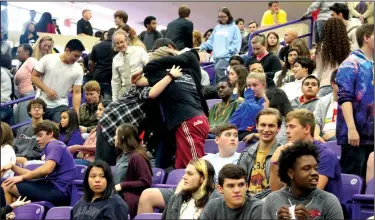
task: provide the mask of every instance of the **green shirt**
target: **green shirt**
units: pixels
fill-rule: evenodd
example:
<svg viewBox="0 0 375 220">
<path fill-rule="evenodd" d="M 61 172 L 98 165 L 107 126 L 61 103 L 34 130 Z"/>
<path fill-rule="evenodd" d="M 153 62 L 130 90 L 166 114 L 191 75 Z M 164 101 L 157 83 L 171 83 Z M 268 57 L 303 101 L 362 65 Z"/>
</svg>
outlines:
<svg viewBox="0 0 375 220">
<path fill-rule="evenodd" d="M 238 107 L 242 102 L 240 100 L 236 99 L 232 99 L 227 103 L 223 102 L 217 103 L 213 105 L 209 112 L 209 116 L 208 121 L 209 119 L 210 128 L 213 128 L 219 125 L 219 124 L 228 122 L 233 113 L 235 112 Z"/>
</svg>

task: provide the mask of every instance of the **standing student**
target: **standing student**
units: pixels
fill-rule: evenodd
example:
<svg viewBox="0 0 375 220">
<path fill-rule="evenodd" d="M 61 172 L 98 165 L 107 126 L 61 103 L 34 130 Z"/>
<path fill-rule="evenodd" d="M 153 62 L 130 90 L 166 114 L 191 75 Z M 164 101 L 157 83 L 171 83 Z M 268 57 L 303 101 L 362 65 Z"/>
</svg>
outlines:
<svg viewBox="0 0 375 220">
<path fill-rule="evenodd" d="M 15 173 L 11 170 L 7 170 L 3 168 L 5 167 L 9 164 L 13 164 L 13 166 L 16 162 L 16 157 L 15 152 L 12 146 L 14 138 L 13 133 L 9 125 L 4 122 L 1 122 L 1 134 L 0 138 L 1 156 L 1 178 L 6 178 L 13 177 Z"/>
<path fill-rule="evenodd" d="M 373 150 L 374 142 L 374 70 L 374 25 L 366 24 L 357 29 L 357 39 L 360 49 L 352 52 L 346 60 L 341 64 L 336 77 L 336 82 L 339 88 L 338 95 L 338 100 L 339 106 L 338 108 L 336 130 L 337 134 L 337 143 L 342 146 L 341 164 L 343 173 L 356 174 L 365 177 L 366 169 L 366 159 Z"/>
<path fill-rule="evenodd" d="M 144 19 L 144 25 L 146 29 L 146 31 L 141 32 L 139 36 L 139 39 L 143 42 L 146 47 L 147 51 L 151 51 L 154 43 L 158 38 L 163 38 L 162 34 L 158 31 L 156 29 L 157 25 L 156 18 L 153 16 L 149 16 Z"/>
<path fill-rule="evenodd" d="M 72 39 L 66 44 L 65 51 L 61 54 L 52 54 L 44 56 L 35 67 L 32 73 L 31 80 L 39 89 L 36 96 L 44 100 L 47 104 L 47 108 L 45 116 L 46 118 L 58 123 L 60 120 L 61 113 L 68 109 L 68 95 L 69 91 L 73 86 L 73 107 L 78 115 L 81 102 L 81 90 L 83 78 L 83 69 L 77 62 L 80 58 L 82 53 L 85 49 L 82 43 L 77 39 Z"/>
<path fill-rule="evenodd" d="M 121 10 L 119 10 L 114 13 L 114 22 L 116 26 L 117 26 L 116 31 L 119 30 L 127 23 L 128 19 L 128 15 L 125 11 Z"/>
<path fill-rule="evenodd" d="M 6 168 L 13 170 L 18 175 L 3 182 L 3 185 L 7 203 L 8 204 L 12 204 L 13 197 L 26 196 L 32 201 L 47 201 L 55 205 L 68 205 L 70 202 L 70 194 L 68 190 L 71 183 L 76 177 L 76 166 L 72 156 L 64 143 L 57 141 L 58 131 L 56 124 L 50 121 L 43 121 L 37 125 L 34 131 L 43 154 L 45 155 L 45 163 L 38 168 L 32 171 L 10 164 Z"/>
<path fill-rule="evenodd" d="M 214 29 L 209 39 L 204 43 L 200 45 L 200 50 L 213 50 L 213 57 L 215 64 L 215 75 L 216 85 L 225 75 L 225 71 L 229 64 L 229 59 L 234 55 L 238 54 L 241 48 L 242 39 L 241 34 L 239 28 L 235 24 L 232 16 L 228 8 L 223 7 L 225 8 L 221 8 L 218 14 L 218 25 Z"/>
<path fill-rule="evenodd" d="M 84 193 L 82 198 L 76 203 L 71 211 L 71 220 L 83 220 L 90 219 L 99 220 L 103 219 L 120 220 L 128 220 L 128 215 L 129 211 L 126 202 L 116 193 L 112 173 L 108 164 L 99 160 L 89 165 L 86 171 L 83 183 L 83 189 Z"/>
<path fill-rule="evenodd" d="M 80 145 L 84 143 L 81 133 L 79 129 L 79 122 L 77 114 L 74 110 L 69 110 L 61 113 L 61 118 L 59 130 L 60 130 L 60 134 L 58 140 L 59 140 L 66 144 L 68 147 L 74 145 L 78 144 Z"/>
<path fill-rule="evenodd" d="M 286 183 L 286 187 L 274 192 L 267 196 L 263 208 L 262 219 L 314 219 L 318 218 L 327 219 L 344 219 L 343 212 L 338 198 L 327 192 L 319 189 L 319 184 L 320 176 L 318 172 L 319 157 L 319 153 L 316 147 L 310 142 L 295 142 L 293 145 L 283 150 L 280 155 L 278 163 L 278 175 L 282 181 Z"/>
<path fill-rule="evenodd" d="M 40 19 L 36 25 L 36 32 L 50 33 L 55 34 L 56 32 L 56 28 L 54 24 L 53 25 L 52 17 L 51 13 L 47 12 L 44 12 L 41 17 Z"/>
<path fill-rule="evenodd" d="M 181 5 L 178 10 L 178 12 L 179 18 L 169 23 L 167 27 L 167 32 L 165 36 L 165 38 L 171 39 L 176 45 L 178 50 L 181 50 L 187 47 L 188 48 L 192 48 L 193 46 L 193 33 L 194 27 L 193 23 L 189 20 L 188 19 L 190 15 L 190 8 L 186 5 Z"/>
<path fill-rule="evenodd" d="M 210 201 L 205 207 L 199 219 L 205 219 L 209 220 L 214 219 L 261 219 L 263 202 L 257 199 L 247 195 L 247 187 L 246 178 L 247 174 L 245 170 L 241 167 L 237 165 L 231 164 L 227 164 L 220 170 L 219 175 L 219 184 L 218 188 L 219 192 L 223 194 L 223 197 L 217 198 Z"/>
<path fill-rule="evenodd" d="M 139 199 L 143 190 L 150 187 L 152 183 L 152 174 L 151 165 L 147 155 L 140 143 L 139 134 L 137 129 L 134 125 L 128 124 L 124 124 L 117 128 L 115 139 L 115 145 L 121 152 L 121 153 L 117 160 L 115 173 L 114 177 L 115 189 L 122 194 L 129 207 L 129 213 L 131 218 L 133 219 L 137 213 Z"/>
<path fill-rule="evenodd" d="M 89 21 L 92 17 L 92 15 L 91 10 L 87 9 L 86 9 L 82 11 L 82 17 L 77 23 L 77 35 L 80 36 L 92 36 L 93 34 L 93 29 L 90 22 Z"/>
</svg>

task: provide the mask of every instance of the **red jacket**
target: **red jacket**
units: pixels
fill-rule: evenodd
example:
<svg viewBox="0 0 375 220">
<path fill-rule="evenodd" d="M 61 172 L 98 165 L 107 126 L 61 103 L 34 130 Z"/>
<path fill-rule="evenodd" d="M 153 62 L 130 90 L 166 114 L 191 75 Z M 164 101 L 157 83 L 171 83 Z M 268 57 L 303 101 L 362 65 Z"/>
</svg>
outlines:
<svg viewBox="0 0 375 220">
<path fill-rule="evenodd" d="M 54 24 L 49 23 L 48 25 L 47 23 L 47 33 L 57 34 L 56 33 L 56 28 Z"/>
<path fill-rule="evenodd" d="M 151 187 L 152 181 L 152 171 L 149 163 L 143 156 L 136 152 L 133 152 L 130 157 L 128 164 L 128 168 L 125 177 L 124 181 L 120 183 L 123 193 L 123 197 L 129 208 L 129 213 L 132 219 L 137 215 L 138 205 L 141 194 L 144 190 Z"/>
</svg>

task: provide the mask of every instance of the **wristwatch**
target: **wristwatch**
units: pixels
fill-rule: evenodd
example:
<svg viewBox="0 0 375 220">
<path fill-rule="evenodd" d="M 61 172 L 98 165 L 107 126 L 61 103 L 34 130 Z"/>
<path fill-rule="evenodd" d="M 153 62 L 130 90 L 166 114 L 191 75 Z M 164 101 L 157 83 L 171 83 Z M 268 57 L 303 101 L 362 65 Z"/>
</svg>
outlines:
<svg viewBox="0 0 375 220">
<path fill-rule="evenodd" d="M 172 80 L 173 80 L 177 79 L 176 78 L 174 75 L 169 72 L 166 74 L 172 78 Z"/>
</svg>

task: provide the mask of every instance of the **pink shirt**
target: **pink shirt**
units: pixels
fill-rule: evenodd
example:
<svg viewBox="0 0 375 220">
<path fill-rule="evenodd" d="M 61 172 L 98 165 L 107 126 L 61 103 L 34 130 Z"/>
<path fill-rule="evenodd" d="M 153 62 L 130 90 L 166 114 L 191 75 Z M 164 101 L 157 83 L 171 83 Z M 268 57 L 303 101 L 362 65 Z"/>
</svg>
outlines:
<svg viewBox="0 0 375 220">
<path fill-rule="evenodd" d="M 34 67 L 37 63 L 38 62 L 35 58 L 31 57 L 29 57 L 22 65 L 16 73 L 15 78 L 15 83 L 21 96 L 29 92 L 34 90 L 32 85 L 31 76 L 32 71 Z"/>
</svg>

